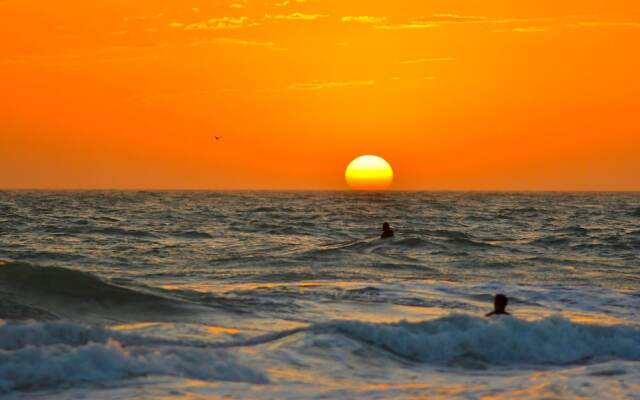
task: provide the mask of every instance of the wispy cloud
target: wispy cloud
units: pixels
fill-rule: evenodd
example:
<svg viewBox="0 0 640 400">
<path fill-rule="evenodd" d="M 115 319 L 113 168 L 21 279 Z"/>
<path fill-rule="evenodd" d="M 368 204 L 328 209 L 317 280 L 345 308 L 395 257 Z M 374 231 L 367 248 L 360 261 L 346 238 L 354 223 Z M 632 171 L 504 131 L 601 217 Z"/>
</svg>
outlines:
<svg viewBox="0 0 640 400">
<path fill-rule="evenodd" d="M 374 29 L 389 30 L 409 30 L 426 29 L 438 27 L 439 25 L 435 23 L 421 22 L 410 22 L 412 23 L 392 24 L 388 24 L 374 25 Z"/>
<path fill-rule="evenodd" d="M 388 30 L 414 30 L 436 28 L 444 25 L 465 24 L 484 24 L 488 25 L 495 24 L 516 24 L 531 23 L 551 20 L 547 18 L 535 18 L 531 19 L 491 17 L 480 15 L 464 15 L 452 13 L 440 13 L 429 16 L 406 21 L 389 21 L 388 17 L 366 16 L 343 16 L 340 21 L 347 23 L 358 23 L 370 25 L 373 29 Z"/>
<path fill-rule="evenodd" d="M 375 81 L 371 80 L 364 81 L 350 81 L 328 82 L 320 82 L 298 83 L 294 83 L 289 86 L 289 90 L 314 90 L 333 89 L 349 87 L 366 86 L 370 86 L 375 85 Z"/>
<path fill-rule="evenodd" d="M 308 14 L 297 12 L 285 15 L 266 15 L 266 17 L 270 19 L 281 20 L 315 20 L 329 17 L 329 15 L 321 14 Z"/>
<path fill-rule="evenodd" d="M 283 1 L 274 3 L 273 5 L 276 7 L 284 7 L 288 6 L 292 4 L 299 3 L 304 3 L 308 0 L 285 0 Z"/>
<path fill-rule="evenodd" d="M 445 14 L 433 14 L 432 16 L 420 19 L 420 21 L 443 24 L 507 24 L 522 23 L 540 21 L 547 21 L 551 19 L 547 18 L 512 18 L 494 17 L 475 15 Z"/>
<path fill-rule="evenodd" d="M 490 19 L 486 16 L 464 15 L 448 13 L 442 13 L 438 14 L 434 14 L 428 19 L 432 21 L 449 22 L 467 23 L 471 22 L 486 21 Z"/>
<path fill-rule="evenodd" d="M 399 61 L 396 63 L 401 64 L 419 64 L 423 63 L 440 62 L 450 62 L 458 60 L 456 58 L 448 57 L 441 57 L 439 58 L 426 58 L 412 59 Z"/>
<path fill-rule="evenodd" d="M 171 22 L 168 26 L 175 28 L 181 28 L 187 30 L 213 30 L 234 29 L 238 29 L 247 27 L 256 26 L 256 22 L 252 21 L 249 17 L 243 16 L 239 17 L 227 17 L 211 18 L 205 21 L 194 23 L 186 24 L 179 22 Z"/>
<path fill-rule="evenodd" d="M 535 22 L 549 21 L 552 19 L 546 18 L 534 18 L 530 19 L 518 18 L 500 18 L 476 15 L 463 15 L 450 13 L 452 14 L 434 14 L 428 17 L 416 19 L 408 22 L 387 23 L 372 25 L 376 29 L 396 30 L 405 29 L 426 29 L 439 27 L 445 25 L 468 24 L 484 24 L 486 25 L 536 23 Z"/>
<path fill-rule="evenodd" d="M 387 19 L 386 17 L 366 16 L 343 16 L 340 21 L 349 23 L 351 22 L 355 23 L 370 24 L 380 24 L 384 23 Z"/>
</svg>

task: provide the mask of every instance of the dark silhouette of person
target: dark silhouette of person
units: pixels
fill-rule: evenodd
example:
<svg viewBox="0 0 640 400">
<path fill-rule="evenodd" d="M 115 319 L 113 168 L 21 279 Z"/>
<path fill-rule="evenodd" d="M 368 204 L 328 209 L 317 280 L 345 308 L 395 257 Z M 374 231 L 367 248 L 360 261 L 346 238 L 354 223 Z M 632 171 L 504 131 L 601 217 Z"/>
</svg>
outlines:
<svg viewBox="0 0 640 400">
<path fill-rule="evenodd" d="M 511 314 L 506 311 L 506 308 L 508 304 L 508 299 L 506 295 L 502 294 L 497 294 L 494 299 L 494 311 L 490 312 L 491 313 L 486 314 L 486 317 L 490 317 L 496 315 L 509 315 Z"/>
<path fill-rule="evenodd" d="M 388 222 L 384 222 L 382 226 L 382 230 L 381 239 L 390 238 L 394 237 L 394 232 L 391 228 Z"/>
</svg>

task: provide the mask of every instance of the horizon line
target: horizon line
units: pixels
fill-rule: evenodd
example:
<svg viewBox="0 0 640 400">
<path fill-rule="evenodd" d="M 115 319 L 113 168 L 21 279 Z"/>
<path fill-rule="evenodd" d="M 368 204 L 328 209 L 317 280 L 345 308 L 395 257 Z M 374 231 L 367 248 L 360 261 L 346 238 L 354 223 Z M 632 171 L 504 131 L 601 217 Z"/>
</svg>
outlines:
<svg viewBox="0 0 640 400">
<path fill-rule="evenodd" d="M 27 187 L 21 188 L 4 188 L 0 187 L 0 192 L 18 191 L 79 192 L 102 191 L 109 192 L 139 192 L 143 191 L 156 192 L 320 192 L 372 193 L 421 193 L 429 192 L 436 193 L 640 193 L 640 189 L 397 189 L 375 190 L 331 189 L 314 189 L 258 188 L 213 188 L 209 189 L 201 188 L 71 188 L 47 188 L 37 187 L 31 188 Z"/>
</svg>

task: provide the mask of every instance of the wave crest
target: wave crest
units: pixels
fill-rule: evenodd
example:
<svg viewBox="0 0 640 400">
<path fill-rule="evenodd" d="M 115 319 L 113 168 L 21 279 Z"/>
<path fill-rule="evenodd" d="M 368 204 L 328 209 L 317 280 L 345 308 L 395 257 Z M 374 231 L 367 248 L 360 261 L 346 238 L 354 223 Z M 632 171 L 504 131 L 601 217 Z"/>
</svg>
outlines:
<svg viewBox="0 0 640 400">
<path fill-rule="evenodd" d="M 334 323 L 329 329 L 351 338 L 379 348 L 411 361 L 440 364 L 455 364 L 467 360 L 499 365 L 514 364 L 562 364 L 613 359 L 640 360 L 640 329 L 626 325 L 606 326 L 576 324 L 562 318 L 554 317 L 532 322 L 507 317 L 488 320 L 459 315 L 419 323 L 373 324 L 350 321 Z"/>
<path fill-rule="evenodd" d="M 268 383 L 268 378 L 261 372 L 243 365 L 225 351 L 174 345 L 159 346 L 152 340 L 144 341 L 138 338 L 98 328 L 90 328 L 66 322 L 10 324 L 0 326 L 0 393 L 15 390 L 24 390 L 48 388 L 80 383 L 102 383 L 127 378 L 151 375 L 164 375 L 213 381 L 231 381 L 257 383 Z"/>
<path fill-rule="evenodd" d="M 8 296 L 13 303 L 24 304 L 47 313 L 48 319 L 52 316 L 73 318 L 99 316 L 108 317 L 114 315 L 120 320 L 139 319 L 141 309 L 159 317 L 179 307 L 181 311 L 186 311 L 186 303 L 170 297 L 114 284 L 90 273 L 59 267 L 46 267 L 22 263 L 8 262 L 0 263 L 0 301 L 4 301 L 1 295 Z M 0 318 L 13 318 L 12 314 L 0 306 Z M 28 315 L 38 316 L 37 312 Z"/>
</svg>

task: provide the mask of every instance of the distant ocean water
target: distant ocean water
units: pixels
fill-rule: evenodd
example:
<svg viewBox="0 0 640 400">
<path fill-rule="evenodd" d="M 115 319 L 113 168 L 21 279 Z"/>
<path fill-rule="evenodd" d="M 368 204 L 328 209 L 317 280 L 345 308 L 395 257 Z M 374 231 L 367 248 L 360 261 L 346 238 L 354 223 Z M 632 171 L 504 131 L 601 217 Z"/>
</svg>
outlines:
<svg viewBox="0 0 640 400">
<path fill-rule="evenodd" d="M 549 193 L 147 192 L 89 191 L 76 192 L 0 191 L 0 342 L 0 397 L 53 399 L 82 398 L 101 399 L 209 397 L 260 398 L 409 398 L 444 397 L 477 398 L 640 398 L 640 193 Z M 485 318 L 495 293 L 507 293 L 513 317 Z M 378 239 L 383 221 L 389 221 L 397 234 L 393 240 Z"/>
</svg>

